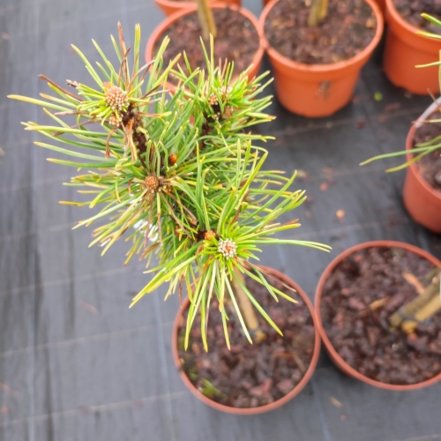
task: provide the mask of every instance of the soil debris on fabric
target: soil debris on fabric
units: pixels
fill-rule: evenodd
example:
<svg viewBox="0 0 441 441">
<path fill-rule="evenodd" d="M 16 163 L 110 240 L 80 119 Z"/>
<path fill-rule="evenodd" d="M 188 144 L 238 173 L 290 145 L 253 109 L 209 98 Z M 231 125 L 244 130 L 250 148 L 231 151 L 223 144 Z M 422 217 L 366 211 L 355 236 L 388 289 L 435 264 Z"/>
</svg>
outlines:
<svg viewBox="0 0 441 441">
<path fill-rule="evenodd" d="M 366 119 L 364 118 L 358 118 L 355 124 L 357 129 L 364 129 L 366 126 Z"/>
<path fill-rule="evenodd" d="M 375 34 L 376 26 L 376 19 L 370 6 L 364 0 L 329 0 L 329 10 L 327 18 L 317 26 L 313 27 L 308 26 L 309 9 L 305 4 L 304 0 L 280 0 L 269 13 L 266 20 L 264 32 L 271 46 L 281 54 L 289 59 L 306 64 L 329 64 L 349 59 L 353 57 L 366 47 L 372 40 Z"/>
<path fill-rule="evenodd" d="M 430 186 L 436 190 L 441 191 L 441 147 L 422 158 L 417 164 L 418 169 L 424 179 L 428 182 Z M 439 143 L 441 146 L 441 123 L 437 123 L 435 122 L 431 123 L 430 120 L 441 120 L 441 111 L 433 115 L 427 122 L 417 129 L 415 134 L 414 145 L 426 142 L 436 137 L 439 137 Z"/>
<path fill-rule="evenodd" d="M 345 218 L 346 214 L 345 210 L 341 209 L 338 209 L 336 212 L 336 217 L 341 223 Z"/>
<path fill-rule="evenodd" d="M 392 329 L 389 319 L 395 311 L 418 295 L 414 286 L 407 281 L 403 274 L 409 273 L 423 282 L 435 269 L 433 264 L 420 256 L 400 248 L 372 247 L 354 253 L 349 256 L 335 268 L 325 283 L 320 311 L 323 324 L 335 349 L 346 362 L 356 370 L 369 378 L 389 384 L 415 384 L 441 374 L 441 311 L 425 321 L 419 323 L 414 333 L 408 335 L 400 329 Z"/>
<path fill-rule="evenodd" d="M 214 45 L 215 59 L 223 65 L 226 60 L 234 62 L 236 75 L 250 66 L 259 47 L 259 37 L 257 31 L 249 19 L 245 17 L 235 9 L 229 7 L 220 9 L 213 9 L 214 18 L 217 28 L 217 34 Z M 192 67 L 205 67 L 205 61 L 200 40 L 202 32 L 198 19 L 197 11 L 182 17 L 168 28 L 162 37 L 169 36 L 170 42 L 164 54 L 164 65 L 181 53 L 185 52 Z M 159 39 L 152 53 L 157 53 L 163 39 Z"/>
<path fill-rule="evenodd" d="M 400 110 L 402 106 L 401 103 L 397 102 L 393 102 L 384 106 L 384 112 L 389 113 L 391 113 Z"/>
<path fill-rule="evenodd" d="M 190 347 L 187 352 L 182 348 L 185 332 L 185 322 L 183 318 L 179 332 L 179 353 L 183 368 L 191 382 L 204 394 L 222 404 L 239 408 L 249 408 L 262 406 L 280 399 L 293 389 L 302 379 L 311 361 L 314 348 L 315 331 L 309 311 L 299 295 L 291 292 L 279 282 L 271 277 L 271 283 L 279 289 L 294 297 L 298 302 L 292 303 L 282 299 L 276 303 L 263 286 L 248 278 L 245 284 L 284 333 L 282 338 L 257 312 L 260 329 L 266 334 L 266 339 L 260 343 L 249 344 L 244 336 L 239 322 L 231 311 L 228 325 L 230 333 L 231 351 L 226 347 L 221 317 L 218 311 L 218 304 L 213 302 L 210 312 L 209 324 L 207 332 L 208 342 L 208 352 L 204 351 L 201 338 L 199 316 L 196 320 L 191 332 Z"/>
<path fill-rule="evenodd" d="M 332 395 L 329 399 L 330 403 L 335 407 L 340 409 L 341 408 L 343 407 L 343 403 L 334 397 Z"/>
</svg>

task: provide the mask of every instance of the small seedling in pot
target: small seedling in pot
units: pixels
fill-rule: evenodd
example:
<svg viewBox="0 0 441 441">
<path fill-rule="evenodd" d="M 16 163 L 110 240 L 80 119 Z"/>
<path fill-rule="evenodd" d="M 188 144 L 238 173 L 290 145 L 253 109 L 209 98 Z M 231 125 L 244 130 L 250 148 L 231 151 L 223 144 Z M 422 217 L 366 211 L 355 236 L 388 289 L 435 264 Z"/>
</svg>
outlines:
<svg viewBox="0 0 441 441">
<path fill-rule="evenodd" d="M 214 20 L 213 13 L 208 3 L 208 0 L 197 0 L 198 14 L 201 27 L 202 31 L 202 35 L 205 41 L 208 41 L 210 34 L 214 38 L 217 33 L 216 25 Z"/>
</svg>

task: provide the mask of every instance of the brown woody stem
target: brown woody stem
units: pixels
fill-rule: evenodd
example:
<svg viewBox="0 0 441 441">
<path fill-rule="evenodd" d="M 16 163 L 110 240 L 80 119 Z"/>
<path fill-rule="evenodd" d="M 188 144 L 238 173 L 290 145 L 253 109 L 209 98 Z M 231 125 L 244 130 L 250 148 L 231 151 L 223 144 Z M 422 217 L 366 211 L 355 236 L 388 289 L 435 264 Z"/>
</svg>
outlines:
<svg viewBox="0 0 441 441">
<path fill-rule="evenodd" d="M 440 274 L 433 277 L 431 283 L 426 287 L 425 287 L 423 292 L 414 299 L 403 306 L 391 316 L 390 321 L 391 325 L 396 328 L 400 327 L 405 332 L 409 334 L 414 332 L 419 322 L 426 320 L 441 310 L 440 276 Z"/>
<path fill-rule="evenodd" d="M 216 37 L 217 32 L 212 11 L 208 4 L 208 0 L 197 0 L 198 11 L 199 19 L 202 30 L 202 35 L 204 40 L 208 41 L 210 37 L 210 33 L 213 37 Z"/>
<path fill-rule="evenodd" d="M 245 284 L 244 276 L 239 270 L 235 269 L 234 277 L 232 283 L 234 291 L 237 296 L 239 300 L 240 308 L 243 314 L 244 319 L 248 329 L 255 338 L 257 343 L 262 342 L 266 337 L 265 333 L 260 329 L 257 317 L 253 306 L 247 294 L 242 288 Z"/>
</svg>

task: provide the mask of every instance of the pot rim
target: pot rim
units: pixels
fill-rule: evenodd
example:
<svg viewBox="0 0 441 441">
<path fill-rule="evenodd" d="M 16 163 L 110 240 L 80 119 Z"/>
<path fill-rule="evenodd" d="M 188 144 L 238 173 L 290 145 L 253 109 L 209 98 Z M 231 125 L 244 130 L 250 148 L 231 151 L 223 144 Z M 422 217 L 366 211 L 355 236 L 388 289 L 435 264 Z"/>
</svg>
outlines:
<svg viewBox="0 0 441 441">
<path fill-rule="evenodd" d="M 178 20 L 182 17 L 193 13 L 197 11 L 197 7 L 194 3 L 190 6 L 186 7 L 181 10 L 167 16 L 164 19 L 153 31 L 148 39 L 145 51 L 145 59 L 148 64 L 153 58 L 153 51 L 155 44 L 170 25 Z M 251 71 L 251 68 L 259 65 L 263 57 L 264 52 L 263 41 L 258 21 L 256 17 L 248 10 L 241 6 L 233 5 L 215 1 L 211 8 L 220 9 L 227 8 L 238 12 L 249 20 L 257 32 L 259 45 L 250 65 L 247 69 Z"/>
<path fill-rule="evenodd" d="M 376 240 L 359 243 L 346 249 L 335 257 L 328 265 L 323 272 L 320 278 L 316 289 L 315 298 L 315 309 L 318 327 L 322 341 L 334 362 L 347 374 L 358 380 L 375 387 L 382 389 L 397 391 L 405 391 L 418 389 L 435 384 L 441 380 L 441 372 L 433 377 L 417 383 L 403 385 L 385 383 L 366 376 L 358 371 L 347 363 L 336 350 L 330 340 L 323 324 L 320 309 L 324 286 L 329 276 L 338 264 L 339 264 L 349 256 L 360 250 L 368 248 L 377 247 L 400 248 L 414 253 L 426 259 L 437 267 L 441 269 L 441 261 L 426 251 L 416 246 L 401 241 L 383 240 Z"/>
<path fill-rule="evenodd" d="M 386 17 L 389 18 L 393 18 L 397 23 L 398 21 L 399 25 L 406 29 L 408 32 L 416 34 L 418 30 L 418 28 L 417 28 L 406 21 L 405 21 L 396 9 L 394 3 L 393 5 L 393 0 L 385 0 L 386 10 Z"/>
<path fill-rule="evenodd" d="M 341 70 L 363 62 L 364 58 L 376 47 L 380 40 L 384 29 L 384 21 L 383 16 L 379 7 L 373 0 L 363 0 L 368 3 L 373 11 L 377 24 L 374 36 L 367 46 L 354 56 L 348 59 L 334 63 L 322 64 L 309 64 L 301 63 L 284 56 L 271 46 L 265 35 L 265 24 L 267 16 L 271 10 L 280 0 L 272 0 L 264 8 L 261 14 L 259 21 L 260 34 L 263 41 L 263 44 L 269 55 L 280 63 L 292 69 L 305 72 L 315 72 L 320 73 Z"/>
<path fill-rule="evenodd" d="M 412 159 L 412 154 L 413 142 L 415 135 L 417 129 L 423 124 L 426 119 L 422 117 L 424 117 L 426 112 L 425 112 L 414 122 L 413 122 L 408 132 L 406 139 L 406 160 L 409 161 Z M 415 178 L 426 191 L 441 201 L 441 192 L 433 188 L 421 175 L 417 167 L 417 163 L 411 163 L 408 167 L 408 172 L 413 174 Z"/>
<path fill-rule="evenodd" d="M 418 34 L 419 29 L 415 26 L 406 21 L 399 13 L 396 8 L 393 2 L 393 0 L 385 0 L 386 10 L 386 17 L 389 18 L 391 17 L 410 33 Z M 426 39 L 426 37 L 420 36 L 422 38 Z"/>
<path fill-rule="evenodd" d="M 173 324 L 171 348 L 174 363 L 182 380 L 190 392 L 198 398 L 203 403 L 215 409 L 226 413 L 238 415 L 256 415 L 274 410 L 285 404 L 299 394 L 311 378 L 316 368 L 319 359 L 320 351 L 320 336 L 317 324 L 317 320 L 312 302 L 300 286 L 285 274 L 273 268 L 260 265 L 258 266 L 279 279 L 295 288 L 296 292 L 303 300 L 310 314 L 315 332 L 313 353 L 307 369 L 302 378 L 292 390 L 281 398 L 271 403 L 262 406 L 249 408 L 238 408 L 219 403 L 203 395 L 190 381 L 181 366 L 177 347 L 178 331 L 178 324 L 179 320 L 189 303 L 188 297 L 182 302 Z"/>
<path fill-rule="evenodd" d="M 181 9 L 185 9 L 193 7 L 196 3 L 194 1 L 184 0 L 186 1 L 170 0 L 155 0 L 157 3 L 171 8 L 179 7 Z M 208 0 L 211 2 L 209 3 L 225 4 L 225 2 L 221 0 Z"/>
<path fill-rule="evenodd" d="M 429 38 L 419 34 L 420 29 L 419 29 L 405 20 L 399 13 L 395 7 L 393 0 L 385 0 L 385 17 L 390 29 L 393 30 L 397 37 L 398 38 L 404 41 L 415 50 L 425 52 L 435 52 L 435 56 L 438 52 L 439 48 L 438 40 Z"/>
</svg>

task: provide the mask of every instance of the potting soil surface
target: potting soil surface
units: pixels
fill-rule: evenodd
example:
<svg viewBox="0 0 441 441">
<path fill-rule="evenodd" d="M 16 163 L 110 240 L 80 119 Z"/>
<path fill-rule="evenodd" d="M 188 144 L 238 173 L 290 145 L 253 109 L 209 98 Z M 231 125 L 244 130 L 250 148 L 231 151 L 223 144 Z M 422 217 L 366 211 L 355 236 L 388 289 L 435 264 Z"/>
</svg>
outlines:
<svg viewBox="0 0 441 441">
<path fill-rule="evenodd" d="M 153 2 L 108 0 L 8 0 L 0 2 L 0 375 L 0 441 L 177 441 L 236 440 L 247 441 L 441 441 L 441 385 L 401 395 L 376 389 L 346 377 L 333 366 L 324 352 L 312 380 L 295 400 L 270 414 L 247 418 L 221 414 L 201 404 L 184 387 L 172 362 L 169 338 L 179 299 L 162 300 L 163 290 L 142 300 L 134 309 L 127 309 L 132 296 L 147 282 L 142 263 L 123 264 L 127 244 L 118 244 L 101 258 L 101 249 L 88 247 L 92 230 L 71 227 L 90 212 L 86 209 L 58 205 L 57 201 L 75 198 L 73 188 L 62 185 L 75 171 L 46 162 L 48 152 L 30 145 L 36 137 L 21 128 L 19 121 L 44 120 L 39 109 L 4 99 L 9 92 L 35 96 L 45 87 L 36 76 L 43 72 L 61 84 L 65 79 L 90 81 L 82 63 L 69 47 L 73 42 L 89 56 L 95 53 L 90 38 L 95 38 L 106 52 L 111 53 L 110 33 L 116 34 L 116 21 L 122 20 L 128 42 L 132 38 L 134 23 L 141 22 L 144 42 L 164 16 Z M 356 243 L 376 239 L 400 240 L 416 244 L 441 258 L 441 238 L 412 222 L 402 205 L 400 193 L 405 173 L 385 174 L 389 161 L 362 167 L 358 165 L 366 157 L 403 148 L 409 125 L 431 102 L 431 97 L 415 97 L 391 85 L 381 72 L 381 47 L 364 70 L 351 103 L 332 117 L 313 120 L 291 115 L 275 101 L 270 110 L 278 119 L 259 129 L 278 138 L 267 145 L 270 151 L 267 167 L 298 171 L 297 186 L 307 191 L 308 201 L 296 211 L 303 226 L 296 231 L 296 238 L 326 242 L 334 247 L 330 254 L 298 247 L 265 248 L 261 263 L 273 266 L 295 279 L 312 298 L 321 272 L 340 251 Z M 259 14 L 261 3 L 244 0 L 244 5 Z"/>
<path fill-rule="evenodd" d="M 309 26 L 308 22 L 310 9 L 303 0 L 283 0 L 274 5 L 270 11 L 265 21 L 264 33 L 271 47 L 288 59 L 305 64 L 330 64 L 350 59 L 366 48 L 374 37 L 377 25 L 375 15 L 369 5 L 362 0 L 330 0 L 328 16 L 316 26 Z"/>
<path fill-rule="evenodd" d="M 371 247 L 352 254 L 335 267 L 324 285 L 320 311 L 323 325 L 334 348 L 347 363 L 368 378 L 389 384 L 401 385 L 418 383 L 439 376 L 441 372 L 441 311 L 416 325 L 412 331 L 405 332 L 398 326 L 392 327 L 391 321 L 395 313 L 420 295 L 412 283 L 417 280 L 425 287 L 435 283 L 438 289 L 439 279 L 431 282 L 438 270 L 432 263 L 420 256 L 400 248 L 378 247 Z"/>
<path fill-rule="evenodd" d="M 233 8 L 220 8 L 215 10 L 213 15 L 217 31 L 214 46 L 214 52 L 215 60 L 234 62 L 235 72 L 241 72 L 250 66 L 259 48 L 259 38 L 257 30 L 248 19 Z M 170 42 L 164 53 L 164 59 L 166 64 L 181 53 L 185 52 L 192 67 L 205 67 L 205 57 L 199 39 L 201 32 L 201 27 L 198 20 L 198 15 L 196 11 L 191 14 L 182 17 L 172 24 L 157 42 L 153 52 L 156 53 L 161 45 L 165 36 L 169 36 Z M 209 51 L 208 42 L 205 42 L 207 51 Z"/>
<path fill-rule="evenodd" d="M 211 399 L 224 405 L 247 408 L 267 405 L 282 398 L 296 386 L 304 376 L 311 362 L 315 346 L 315 332 L 311 315 L 301 297 L 291 289 L 287 289 L 278 279 L 268 279 L 275 287 L 291 297 L 296 303 L 281 298 L 276 303 L 273 297 L 268 295 L 268 289 L 254 280 L 247 278 L 246 285 L 256 300 L 263 306 L 275 323 L 283 332 L 283 339 L 276 331 L 260 314 L 256 316 L 261 335 L 260 340 L 253 335 L 255 343 L 250 345 L 243 337 L 243 332 L 239 322 L 234 319 L 233 310 L 229 314 L 231 318 L 227 325 L 231 347 L 227 349 L 218 302 L 213 302 L 209 315 L 211 324 L 207 330 L 207 351 L 204 350 L 201 334 L 201 319 L 197 317 L 191 332 L 189 350 L 184 349 L 186 329 L 186 316 L 181 316 L 179 327 L 179 355 L 184 370 L 196 388 L 209 394 Z"/>
<path fill-rule="evenodd" d="M 439 18 L 441 11 L 441 0 L 393 0 L 393 3 L 400 16 L 408 23 L 415 27 L 434 33 L 441 34 L 441 30 L 440 27 L 420 15 L 423 13 Z"/>
</svg>

